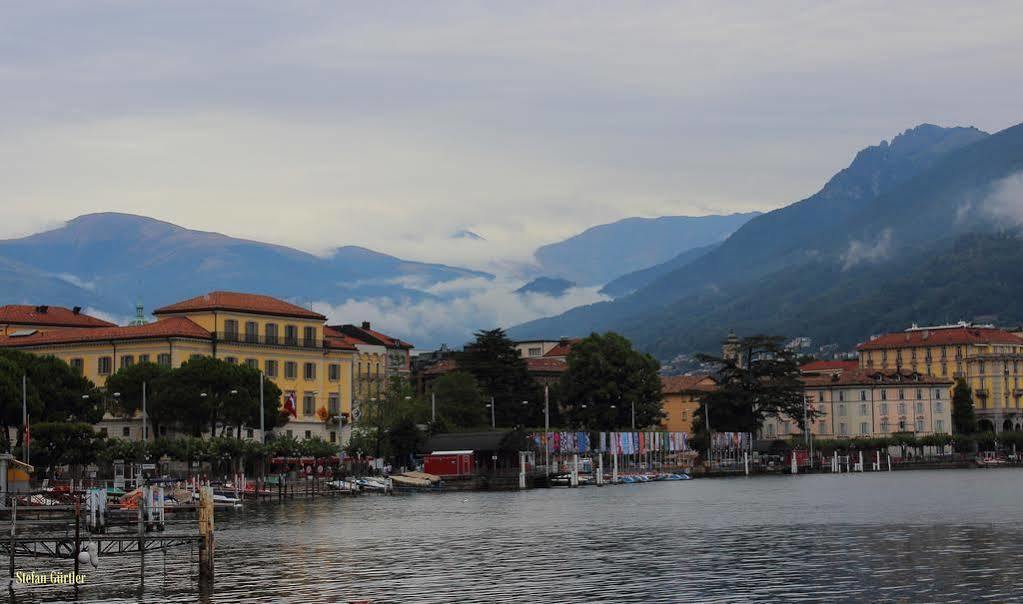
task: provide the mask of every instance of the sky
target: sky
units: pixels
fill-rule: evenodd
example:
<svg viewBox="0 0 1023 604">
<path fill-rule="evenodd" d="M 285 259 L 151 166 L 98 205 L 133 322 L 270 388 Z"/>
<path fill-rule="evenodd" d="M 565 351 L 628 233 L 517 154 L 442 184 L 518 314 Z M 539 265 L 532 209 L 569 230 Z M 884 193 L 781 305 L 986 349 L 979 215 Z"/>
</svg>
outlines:
<svg viewBox="0 0 1023 604">
<path fill-rule="evenodd" d="M 406 257 L 485 269 L 511 262 L 529 262 L 536 247 L 622 217 L 766 211 L 810 195 L 861 149 L 923 122 L 999 130 L 1021 121 L 1023 9 L 1017 2 L 443 2 L 10 2 L 0 23 L 0 195 L 4 209 L 0 238 L 24 235 L 91 211 L 130 211 L 186 226 L 322 252 L 351 243 Z M 487 242 L 449 238 L 459 228 L 479 233 Z"/>
</svg>

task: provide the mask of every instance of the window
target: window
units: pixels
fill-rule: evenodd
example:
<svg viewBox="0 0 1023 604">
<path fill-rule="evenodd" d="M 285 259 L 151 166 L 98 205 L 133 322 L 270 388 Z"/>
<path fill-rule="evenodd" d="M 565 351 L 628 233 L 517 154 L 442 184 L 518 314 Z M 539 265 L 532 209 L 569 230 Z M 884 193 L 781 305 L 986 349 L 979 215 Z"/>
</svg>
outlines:
<svg viewBox="0 0 1023 604">
<path fill-rule="evenodd" d="M 233 365 L 238 363 L 238 361 L 236 357 L 230 356 L 228 356 L 224 358 L 225 362 Z"/>
<path fill-rule="evenodd" d="M 284 366 L 285 374 L 285 379 L 296 379 L 297 375 L 297 363 L 293 361 L 286 361 Z"/>
<path fill-rule="evenodd" d="M 249 343 L 256 343 L 258 340 L 258 326 L 256 322 L 252 321 L 247 321 L 245 324 L 245 341 Z"/>
<path fill-rule="evenodd" d="M 869 424 L 866 422 L 861 422 L 860 425 L 860 434 L 863 435 L 869 434 Z"/>
<path fill-rule="evenodd" d="M 775 432 L 775 426 L 772 424 L 768 424 L 767 427 L 767 432 L 769 436 L 774 436 Z"/>
<path fill-rule="evenodd" d="M 196 360 L 200 359 L 204 356 L 200 354 L 192 354 L 189 356 L 189 360 Z"/>
<path fill-rule="evenodd" d="M 286 345 L 297 345 L 297 341 L 298 337 L 297 332 L 297 327 L 293 325 L 285 325 L 285 331 L 284 336 Z"/>
<path fill-rule="evenodd" d="M 328 410 L 331 415 L 340 415 L 340 404 L 339 397 L 337 393 L 331 393 L 328 397 Z"/>
<path fill-rule="evenodd" d="M 134 355 L 122 355 L 120 365 L 120 369 L 125 369 L 131 367 L 134 363 Z"/>
<path fill-rule="evenodd" d="M 84 372 L 84 360 L 81 358 L 72 358 L 69 363 L 70 366 L 77 374 L 82 375 Z"/>
<path fill-rule="evenodd" d="M 924 424 L 924 420 L 920 419 L 916 421 L 916 430 L 917 432 L 921 432 L 925 430 Z"/>
<path fill-rule="evenodd" d="M 934 394 L 934 398 L 937 400 L 941 399 L 941 391 L 940 389 L 936 389 Z"/>
<path fill-rule="evenodd" d="M 109 375 L 112 370 L 112 358 L 108 356 L 103 356 L 98 359 L 98 373 L 101 375 Z"/>
<path fill-rule="evenodd" d="M 340 365 L 335 363 L 328 364 L 328 374 L 329 380 L 334 381 L 338 381 L 340 378 Z"/>
<path fill-rule="evenodd" d="M 917 402 L 916 405 L 916 414 L 920 414 L 924 413 L 924 406 L 923 402 Z"/>
<path fill-rule="evenodd" d="M 900 388 L 898 392 L 899 394 L 899 398 L 900 400 L 904 400 L 905 398 L 905 390 Z"/>
<path fill-rule="evenodd" d="M 681 419 L 685 421 L 686 420 L 688 420 L 688 412 L 684 410 L 681 413 Z"/>
<path fill-rule="evenodd" d="M 821 391 L 818 396 L 819 402 L 824 403 L 825 401 L 825 395 L 823 391 Z"/>
<path fill-rule="evenodd" d="M 226 433 L 227 437 L 232 438 L 233 436 L 233 430 L 235 430 L 231 427 L 228 427 L 226 431 Z"/>
<path fill-rule="evenodd" d="M 315 393 L 306 391 L 303 396 L 303 404 L 302 411 L 303 415 L 310 416 L 315 413 Z"/>
<path fill-rule="evenodd" d="M 249 358 L 245 360 L 245 365 L 250 368 L 258 370 L 259 366 L 259 362 L 258 359 L 253 358 Z"/>
<path fill-rule="evenodd" d="M 860 415 L 867 415 L 868 413 L 868 405 L 864 403 L 861 403 L 860 408 Z"/>
<path fill-rule="evenodd" d="M 150 355 L 148 354 L 141 354 L 138 358 L 138 363 L 142 364 L 145 363 L 150 363 Z"/>
<path fill-rule="evenodd" d="M 881 392 L 881 400 L 887 400 L 887 390 L 885 389 L 881 389 L 880 394 Z"/>
<path fill-rule="evenodd" d="M 888 413 L 888 404 L 886 403 L 881 403 L 880 406 L 880 411 L 881 415 L 887 415 Z"/>
<path fill-rule="evenodd" d="M 844 423 L 840 423 L 839 426 L 839 431 L 840 435 L 847 435 L 848 433 L 847 425 Z"/>
<path fill-rule="evenodd" d="M 943 411 L 943 403 L 941 402 L 936 402 L 935 405 L 935 412 L 938 413 L 942 413 Z"/>
<path fill-rule="evenodd" d="M 278 325 L 274 323 L 267 323 L 264 327 L 265 339 L 267 344 L 277 344 L 278 340 Z"/>
<path fill-rule="evenodd" d="M 538 347 L 530 347 L 528 350 L 528 357 L 538 357 L 542 356 L 542 348 Z"/>
<path fill-rule="evenodd" d="M 935 425 L 935 431 L 941 433 L 942 433 L 946 430 L 944 430 L 944 425 L 943 420 L 936 420 Z"/>
<path fill-rule="evenodd" d="M 304 438 L 306 439 L 310 439 L 312 437 L 311 432 L 310 430 L 306 430 L 304 434 Z"/>
<path fill-rule="evenodd" d="M 100 429 L 100 433 L 102 437 L 106 438 L 108 435 L 108 429 L 105 427 L 101 428 Z"/>
<path fill-rule="evenodd" d="M 838 392 L 839 396 L 839 401 L 844 401 L 844 391 L 841 390 Z"/>
<path fill-rule="evenodd" d="M 286 434 L 289 438 L 292 437 L 293 437 L 293 430 L 289 429 L 286 430 Z"/>
<path fill-rule="evenodd" d="M 316 342 L 316 327 L 304 327 L 303 332 L 303 336 L 304 346 L 311 347 L 315 346 Z"/>
<path fill-rule="evenodd" d="M 161 353 L 157 355 L 157 364 L 166 368 L 170 368 L 171 364 L 171 355 L 168 353 Z"/>
<path fill-rule="evenodd" d="M 838 407 L 838 415 L 841 416 L 845 416 L 846 414 L 846 406 L 843 404 L 839 404 Z"/>
<path fill-rule="evenodd" d="M 881 430 L 884 434 L 889 432 L 889 423 L 887 419 L 885 419 L 881 421 Z"/>
<path fill-rule="evenodd" d="M 224 320 L 224 340 L 231 341 L 238 341 L 238 321 L 231 319 Z"/>
<path fill-rule="evenodd" d="M 906 407 L 905 403 L 899 403 L 898 406 L 898 414 L 901 415 L 905 415 L 906 413 Z"/>
<path fill-rule="evenodd" d="M 273 378 L 277 376 L 278 368 L 278 361 L 267 359 L 264 364 L 264 371 L 267 376 Z"/>
<path fill-rule="evenodd" d="M 126 426 L 125 425 L 122 429 L 122 436 L 128 438 L 130 438 L 130 427 Z"/>
<path fill-rule="evenodd" d="M 337 441 L 337 435 L 336 431 L 332 431 L 328 434 L 330 434 L 330 442 L 332 443 L 336 443 Z"/>
<path fill-rule="evenodd" d="M 904 420 L 900 420 L 899 423 L 899 431 L 901 432 L 905 432 L 906 430 L 906 423 Z"/>
<path fill-rule="evenodd" d="M 860 393 L 860 400 L 862 401 L 866 401 L 867 399 L 867 394 L 865 390 L 861 390 Z"/>
<path fill-rule="evenodd" d="M 316 380 L 316 364 L 311 362 L 304 363 L 304 371 L 303 375 L 305 380 Z"/>
<path fill-rule="evenodd" d="M 921 399 L 923 398 L 922 393 L 922 389 L 919 389 L 919 387 L 916 391 L 916 397 L 917 399 Z"/>
<path fill-rule="evenodd" d="M 250 428 L 246 430 L 246 437 L 250 439 L 254 438 L 254 433 L 253 429 Z"/>
</svg>

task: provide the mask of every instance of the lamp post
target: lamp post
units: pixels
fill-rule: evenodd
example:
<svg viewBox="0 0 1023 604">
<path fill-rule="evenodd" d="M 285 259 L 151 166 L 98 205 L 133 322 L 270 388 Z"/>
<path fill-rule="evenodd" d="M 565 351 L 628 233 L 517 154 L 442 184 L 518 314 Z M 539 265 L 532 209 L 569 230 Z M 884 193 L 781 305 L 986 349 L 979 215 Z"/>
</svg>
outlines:
<svg viewBox="0 0 1023 604">
<path fill-rule="evenodd" d="M 24 450 L 25 464 L 30 463 L 30 429 L 28 421 L 27 404 L 27 375 L 23 373 L 22 386 L 23 420 L 23 434 Z"/>
<path fill-rule="evenodd" d="M 495 401 L 494 397 L 491 397 L 491 402 L 485 406 L 490 409 L 491 413 L 491 425 L 492 429 L 496 429 L 496 420 L 495 405 Z"/>
</svg>

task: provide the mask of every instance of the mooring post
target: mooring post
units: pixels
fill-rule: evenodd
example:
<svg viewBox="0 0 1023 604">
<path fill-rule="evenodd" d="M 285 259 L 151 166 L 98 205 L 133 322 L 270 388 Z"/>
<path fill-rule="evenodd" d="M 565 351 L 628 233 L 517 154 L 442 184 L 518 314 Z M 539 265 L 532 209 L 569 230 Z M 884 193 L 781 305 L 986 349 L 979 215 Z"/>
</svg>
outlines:
<svg viewBox="0 0 1023 604">
<path fill-rule="evenodd" d="M 744 466 L 745 476 L 749 476 L 750 472 L 749 465 L 749 455 L 748 451 L 744 451 Z"/>
<path fill-rule="evenodd" d="M 145 543 L 143 515 L 143 507 L 145 503 L 145 497 L 143 492 L 137 501 L 137 523 L 138 545 L 140 556 L 140 580 L 144 585 L 145 565 Z"/>
<path fill-rule="evenodd" d="M 573 454 L 573 464 L 571 472 L 570 486 L 575 487 L 579 487 L 579 458 L 578 454 Z"/>
<path fill-rule="evenodd" d="M 10 576 L 9 589 L 13 589 L 15 573 L 15 538 L 16 528 L 17 506 L 17 500 L 12 494 L 11 498 L 12 504 L 12 517 L 10 531 Z"/>
<path fill-rule="evenodd" d="M 76 593 L 78 584 L 77 578 L 80 570 L 79 554 L 81 551 L 80 529 L 81 507 L 81 498 L 79 495 L 75 495 L 74 507 L 75 519 L 74 556 L 74 582 Z"/>
<path fill-rule="evenodd" d="M 604 470 L 603 453 L 598 451 L 598 470 L 597 474 L 596 483 L 599 486 L 603 486 L 604 482 Z"/>
<path fill-rule="evenodd" d="M 619 455 L 613 452 L 612 457 L 612 483 L 617 485 L 618 481 L 618 469 Z"/>
<path fill-rule="evenodd" d="M 526 489 L 526 472 L 525 461 L 526 453 L 520 450 L 519 455 L 519 489 Z"/>
<path fill-rule="evenodd" d="M 204 486 L 200 494 L 199 505 L 199 531 L 200 539 L 199 562 L 200 567 L 199 574 L 201 583 L 212 581 L 214 573 L 214 511 L 212 487 Z"/>
</svg>

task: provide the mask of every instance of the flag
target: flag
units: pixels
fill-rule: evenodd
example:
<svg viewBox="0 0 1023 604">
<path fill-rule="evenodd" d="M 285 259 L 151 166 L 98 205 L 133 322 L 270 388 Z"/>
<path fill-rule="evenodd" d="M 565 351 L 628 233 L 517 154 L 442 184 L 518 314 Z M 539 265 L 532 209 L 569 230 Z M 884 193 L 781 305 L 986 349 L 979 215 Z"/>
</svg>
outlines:
<svg viewBox="0 0 1023 604">
<path fill-rule="evenodd" d="M 297 418 L 297 410 L 295 396 L 294 392 L 289 392 L 286 397 L 284 406 L 284 410 L 293 417 Z"/>
</svg>

